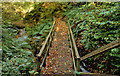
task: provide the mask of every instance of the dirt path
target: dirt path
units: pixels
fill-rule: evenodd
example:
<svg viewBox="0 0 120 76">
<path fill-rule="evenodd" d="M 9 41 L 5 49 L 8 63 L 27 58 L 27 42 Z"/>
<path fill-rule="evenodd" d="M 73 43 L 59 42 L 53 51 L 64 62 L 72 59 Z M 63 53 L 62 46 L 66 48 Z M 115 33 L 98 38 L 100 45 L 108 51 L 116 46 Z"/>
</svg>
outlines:
<svg viewBox="0 0 120 76">
<path fill-rule="evenodd" d="M 47 57 L 46 66 L 45 68 L 42 68 L 41 74 L 73 74 L 72 63 L 72 59 L 70 50 L 69 46 L 68 35 L 68 28 L 64 21 L 61 20 L 57 18 L 55 19 L 56 21 L 56 26 L 55 24 L 56 29 L 54 39 L 52 43 L 52 46 L 49 51 L 49 56 Z"/>
</svg>

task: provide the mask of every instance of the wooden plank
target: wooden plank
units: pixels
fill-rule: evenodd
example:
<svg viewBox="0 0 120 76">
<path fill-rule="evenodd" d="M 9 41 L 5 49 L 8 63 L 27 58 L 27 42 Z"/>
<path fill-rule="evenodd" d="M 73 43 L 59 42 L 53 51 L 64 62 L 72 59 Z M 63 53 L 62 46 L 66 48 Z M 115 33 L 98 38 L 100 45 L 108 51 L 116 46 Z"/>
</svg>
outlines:
<svg viewBox="0 0 120 76">
<path fill-rule="evenodd" d="M 45 41 L 41 49 L 40 48 L 40 52 L 36 55 L 39 57 L 41 57 L 42 54 L 44 50 L 49 38 L 53 29 L 55 25 L 55 20 L 53 24 L 53 25 Z"/>
<path fill-rule="evenodd" d="M 81 61 L 88 58 L 101 53 L 108 50 L 118 46 L 120 45 L 120 39 L 117 40 L 112 42 L 94 51 L 80 58 L 80 62 Z"/>
</svg>

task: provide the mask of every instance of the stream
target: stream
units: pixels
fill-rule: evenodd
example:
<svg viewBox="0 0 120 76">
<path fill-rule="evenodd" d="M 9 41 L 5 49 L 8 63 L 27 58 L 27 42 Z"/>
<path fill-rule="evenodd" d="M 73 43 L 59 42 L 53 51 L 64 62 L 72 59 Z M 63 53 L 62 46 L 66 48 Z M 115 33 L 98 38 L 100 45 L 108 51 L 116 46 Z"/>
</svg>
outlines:
<svg viewBox="0 0 120 76">
<path fill-rule="evenodd" d="M 20 45 L 20 46 L 25 44 L 29 44 L 28 43 L 24 41 L 28 38 L 27 32 L 26 31 L 22 29 L 18 29 L 19 31 L 18 37 L 18 41 L 22 41 L 22 43 L 18 45 Z"/>
<path fill-rule="evenodd" d="M 80 65 L 80 70 L 81 68 L 82 72 L 86 72 L 90 73 L 91 72 L 85 69 L 86 66 L 84 62 L 82 61 Z M 81 64 L 82 64 L 82 65 L 81 66 Z"/>
<path fill-rule="evenodd" d="M 80 64 L 80 68 L 82 72 L 85 72 L 92 73 L 84 68 L 88 68 L 87 67 L 84 61 L 81 61 Z M 82 57 L 81 53 L 82 51 L 83 50 L 79 49 L 78 48 L 80 57 Z"/>
</svg>

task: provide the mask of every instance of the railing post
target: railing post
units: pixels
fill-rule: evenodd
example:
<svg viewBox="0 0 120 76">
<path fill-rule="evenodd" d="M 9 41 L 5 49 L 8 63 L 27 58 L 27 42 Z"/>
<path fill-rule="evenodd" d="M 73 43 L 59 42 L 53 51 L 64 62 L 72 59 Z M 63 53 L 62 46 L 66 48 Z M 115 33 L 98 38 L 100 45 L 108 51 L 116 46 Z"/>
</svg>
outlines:
<svg viewBox="0 0 120 76">
<path fill-rule="evenodd" d="M 69 34 L 70 41 L 72 52 L 73 60 L 75 72 L 80 72 L 80 58 L 76 45 L 74 38 L 74 37 L 73 33 L 69 24 L 69 20 L 68 22 L 68 28 L 70 29 L 68 29 L 70 36 Z"/>
<path fill-rule="evenodd" d="M 77 71 L 80 72 L 80 58 L 77 58 L 76 61 L 77 65 L 76 63 Z"/>
<path fill-rule="evenodd" d="M 48 58 L 46 58 L 49 54 L 49 49 L 51 41 L 52 43 L 54 32 L 54 30 L 55 20 L 50 31 L 46 39 L 45 40 L 45 41 L 42 47 L 41 46 L 40 52 L 36 55 L 38 58 L 37 63 L 36 61 L 37 65 L 37 71 L 40 73 L 41 70 L 44 65 L 45 68 L 46 64 L 46 59 Z M 42 58 L 43 56 L 43 60 Z"/>
</svg>

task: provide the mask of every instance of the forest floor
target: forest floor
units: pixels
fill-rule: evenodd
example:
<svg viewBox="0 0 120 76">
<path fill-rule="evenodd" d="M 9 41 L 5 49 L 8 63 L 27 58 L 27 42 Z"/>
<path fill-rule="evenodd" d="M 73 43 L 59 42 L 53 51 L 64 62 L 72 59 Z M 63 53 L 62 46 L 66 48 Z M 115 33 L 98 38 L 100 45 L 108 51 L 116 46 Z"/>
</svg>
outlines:
<svg viewBox="0 0 120 76">
<path fill-rule="evenodd" d="M 53 39 L 51 48 L 49 50 L 49 56 L 47 58 L 46 63 L 46 67 L 43 67 L 41 71 L 41 74 L 73 74 L 72 63 L 71 50 L 70 52 L 68 37 L 69 39 L 68 32 L 68 27 L 65 22 L 60 19 L 56 18 L 55 21 L 56 19 L 56 26 L 55 24 L 56 29 L 54 39 Z"/>
</svg>

